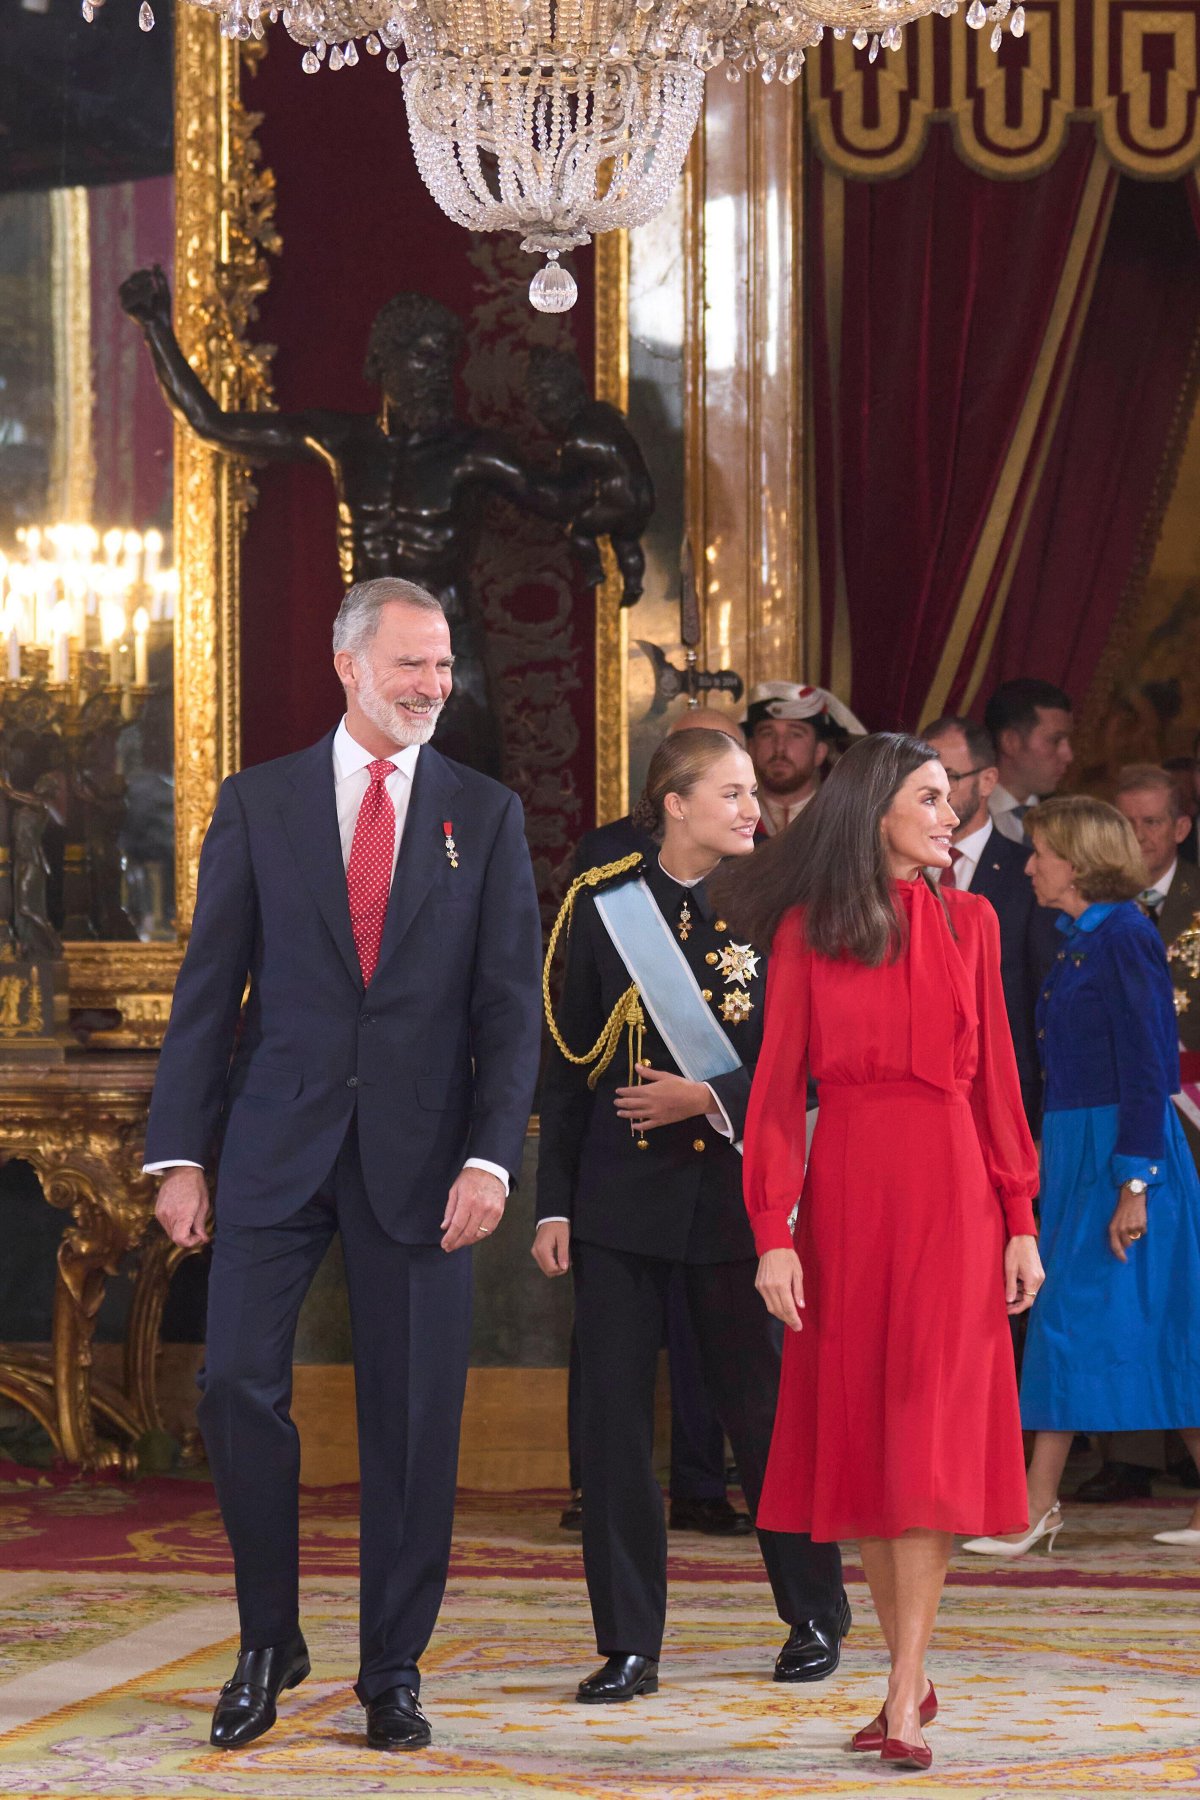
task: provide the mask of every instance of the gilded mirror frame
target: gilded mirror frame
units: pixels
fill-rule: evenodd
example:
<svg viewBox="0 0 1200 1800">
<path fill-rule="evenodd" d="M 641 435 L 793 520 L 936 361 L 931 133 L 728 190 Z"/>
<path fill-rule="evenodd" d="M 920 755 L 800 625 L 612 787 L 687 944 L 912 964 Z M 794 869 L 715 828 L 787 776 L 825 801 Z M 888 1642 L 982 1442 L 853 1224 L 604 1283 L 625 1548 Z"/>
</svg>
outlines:
<svg viewBox="0 0 1200 1800">
<path fill-rule="evenodd" d="M 121 1027 L 104 1035 L 112 1047 L 153 1047 L 160 1042 L 194 906 L 199 854 L 221 780 L 238 766 L 240 738 L 240 542 L 251 491 L 246 471 L 208 449 L 176 422 L 174 436 L 174 555 L 180 579 L 174 650 L 176 938 L 173 943 L 69 942 L 67 948 L 72 1008 L 120 1011 Z M 244 108 L 241 88 L 249 52 L 221 36 L 215 15 L 182 5 L 175 12 L 174 97 L 175 137 L 175 328 L 185 355 L 224 407 L 258 408 L 271 404 L 268 354 L 247 341 L 258 298 L 268 285 L 265 254 L 280 248 L 273 227 L 273 177 L 261 166 L 254 134 L 259 118 Z"/>
<path fill-rule="evenodd" d="M 620 604 L 623 584 L 607 545 L 605 549 L 605 582 L 596 594 L 594 719 L 596 783 L 595 794 L 595 822 L 599 825 L 622 816 L 629 811 L 628 703 L 627 673 L 628 613 Z M 595 294 L 595 396 L 627 413 L 629 400 L 629 243 L 627 231 L 621 230 L 599 235 L 595 241 L 594 266 Z"/>
</svg>

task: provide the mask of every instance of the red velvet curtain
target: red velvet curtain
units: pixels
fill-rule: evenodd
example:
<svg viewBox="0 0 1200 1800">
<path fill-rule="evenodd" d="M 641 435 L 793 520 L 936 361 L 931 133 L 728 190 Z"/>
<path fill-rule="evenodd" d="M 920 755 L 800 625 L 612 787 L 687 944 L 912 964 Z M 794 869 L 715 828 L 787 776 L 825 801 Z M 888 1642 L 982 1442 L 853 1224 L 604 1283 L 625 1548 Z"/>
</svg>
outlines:
<svg viewBox="0 0 1200 1800">
<path fill-rule="evenodd" d="M 919 165 L 900 179 L 877 183 L 845 182 L 811 157 L 808 180 L 814 439 L 825 680 L 845 681 L 847 625 L 852 707 L 874 728 L 918 724 L 959 610 L 960 600 L 1033 380 L 1093 169 L 1095 139 L 1090 129 L 1076 130 L 1054 167 L 1036 182 L 1000 182 L 971 171 L 957 155 L 948 126 L 936 126 Z M 840 668 L 838 604 L 845 608 Z"/>
<path fill-rule="evenodd" d="M 1194 402 L 1195 359 L 1200 335 L 1200 238 L 1192 209 L 1195 181 L 1156 184 L 1123 178 L 1119 190 L 1079 351 L 990 657 L 969 699 L 980 705 L 997 682 L 1022 674 L 1036 674 L 1062 685 L 1079 703 L 1085 695 L 1132 574 L 1149 566 Z M 974 658 L 969 650 L 963 669 L 968 675 Z M 966 683 L 960 682 L 953 698 L 962 700 Z"/>
</svg>

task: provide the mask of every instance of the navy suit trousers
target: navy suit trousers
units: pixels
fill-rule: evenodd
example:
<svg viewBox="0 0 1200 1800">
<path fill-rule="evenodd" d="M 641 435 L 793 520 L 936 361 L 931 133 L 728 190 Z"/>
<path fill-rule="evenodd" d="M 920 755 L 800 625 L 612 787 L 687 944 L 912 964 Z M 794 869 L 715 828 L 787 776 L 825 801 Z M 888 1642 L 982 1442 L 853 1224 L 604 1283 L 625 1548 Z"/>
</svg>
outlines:
<svg viewBox="0 0 1200 1800">
<path fill-rule="evenodd" d="M 356 1692 L 365 1701 L 399 1683 L 419 1692 L 418 1662 L 436 1623 L 450 1554 L 460 1423 L 470 1347 L 472 1252 L 398 1243 L 383 1230 L 368 1202 L 353 1119 L 334 1168 L 318 1193 L 280 1223 L 258 1226 L 217 1220 L 209 1292 L 207 1347 L 199 1419 L 234 1560 L 243 1649 L 282 1642 L 298 1627 L 300 1439 L 290 1417 L 294 1337 L 301 1304 L 335 1230 L 341 1235 L 352 1325 L 361 1483 L 360 1554 L 360 1667 Z"/>
</svg>

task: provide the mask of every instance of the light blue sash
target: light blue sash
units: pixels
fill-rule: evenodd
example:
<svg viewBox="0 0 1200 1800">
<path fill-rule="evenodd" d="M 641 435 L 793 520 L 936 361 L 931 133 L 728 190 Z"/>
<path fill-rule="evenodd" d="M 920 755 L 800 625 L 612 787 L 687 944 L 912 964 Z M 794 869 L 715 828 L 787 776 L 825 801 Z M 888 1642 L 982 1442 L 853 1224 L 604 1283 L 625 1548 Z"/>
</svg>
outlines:
<svg viewBox="0 0 1200 1800">
<path fill-rule="evenodd" d="M 688 1080 L 706 1082 L 742 1068 L 741 1060 L 704 1001 L 694 975 L 671 928 L 642 879 L 614 886 L 595 895 L 595 906 L 655 1026 L 678 1069 Z"/>
</svg>

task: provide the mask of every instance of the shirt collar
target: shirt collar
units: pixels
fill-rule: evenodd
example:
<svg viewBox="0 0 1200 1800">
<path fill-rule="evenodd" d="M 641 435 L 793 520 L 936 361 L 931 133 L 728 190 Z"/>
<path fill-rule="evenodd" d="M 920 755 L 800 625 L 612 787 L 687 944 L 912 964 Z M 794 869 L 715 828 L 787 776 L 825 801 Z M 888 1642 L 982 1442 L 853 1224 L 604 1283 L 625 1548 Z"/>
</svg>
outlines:
<svg viewBox="0 0 1200 1800">
<path fill-rule="evenodd" d="M 965 860 L 977 863 L 981 858 L 985 845 L 994 828 L 990 816 L 978 829 L 961 839 L 953 846 Z"/>
<path fill-rule="evenodd" d="M 989 803 L 990 809 L 993 813 L 1000 812 L 1012 811 L 1023 805 L 1031 806 L 1036 803 L 1037 796 L 1032 795 L 1025 801 L 1021 800 L 1002 785 L 997 784 L 991 795 Z"/>
<path fill-rule="evenodd" d="M 1162 877 L 1149 883 L 1149 887 L 1155 891 L 1164 899 L 1169 895 L 1178 867 L 1178 856 Z"/>
<path fill-rule="evenodd" d="M 340 782 L 353 774 L 365 769 L 377 759 L 357 742 L 350 732 L 344 716 L 334 736 L 333 753 L 335 781 Z M 387 759 L 412 782 L 414 776 L 420 745 L 401 747 Z"/>
<path fill-rule="evenodd" d="M 1119 902 L 1091 903 L 1077 919 L 1071 919 L 1069 915 L 1062 913 L 1056 922 L 1058 929 L 1067 933 L 1075 931 L 1087 933 L 1093 932 L 1116 908 Z"/>
</svg>

